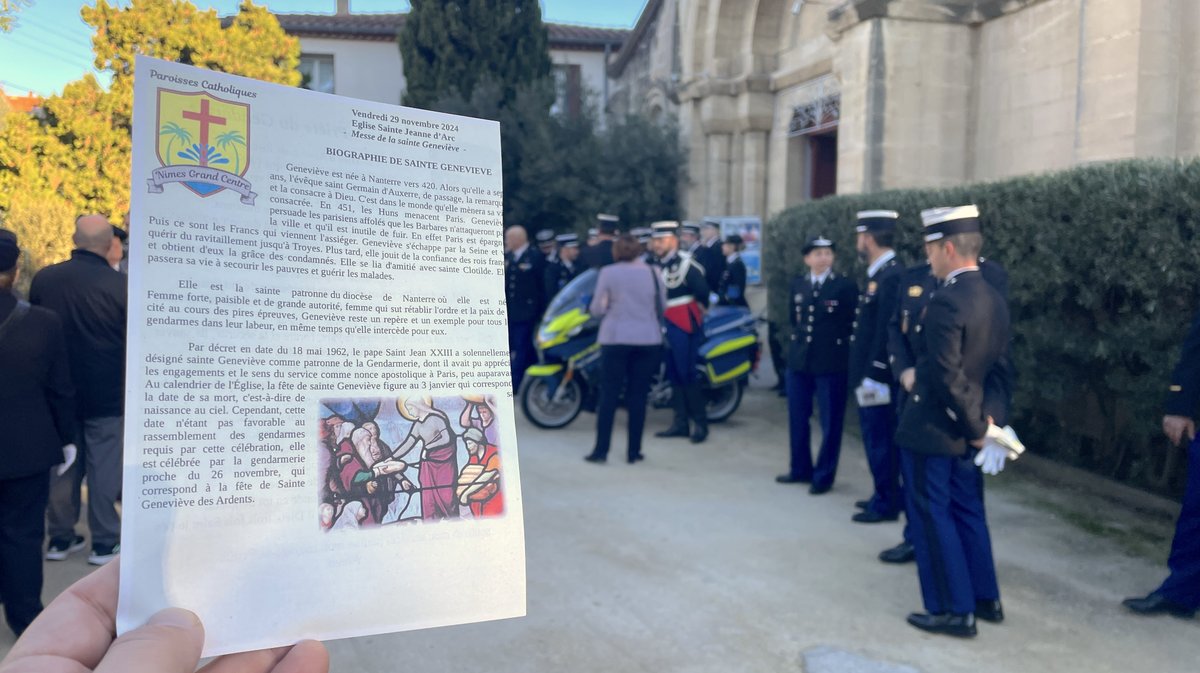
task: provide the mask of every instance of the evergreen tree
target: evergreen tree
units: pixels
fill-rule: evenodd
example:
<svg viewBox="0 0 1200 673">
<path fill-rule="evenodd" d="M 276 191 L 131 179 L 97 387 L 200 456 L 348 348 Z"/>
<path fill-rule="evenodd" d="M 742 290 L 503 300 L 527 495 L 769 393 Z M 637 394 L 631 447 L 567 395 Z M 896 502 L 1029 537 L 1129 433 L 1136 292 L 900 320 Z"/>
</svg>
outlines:
<svg viewBox="0 0 1200 673">
<path fill-rule="evenodd" d="M 450 97 L 456 95 L 459 100 L 472 100 L 477 87 L 486 82 L 498 87 L 501 108 L 514 102 L 521 86 L 550 79 L 551 65 L 548 52 L 548 39 L 538 0 L 412 0 L 411 9 L 400 32 L 399 41 L 406 82 L 404 105 L 435 110 Z"/>
</svg>

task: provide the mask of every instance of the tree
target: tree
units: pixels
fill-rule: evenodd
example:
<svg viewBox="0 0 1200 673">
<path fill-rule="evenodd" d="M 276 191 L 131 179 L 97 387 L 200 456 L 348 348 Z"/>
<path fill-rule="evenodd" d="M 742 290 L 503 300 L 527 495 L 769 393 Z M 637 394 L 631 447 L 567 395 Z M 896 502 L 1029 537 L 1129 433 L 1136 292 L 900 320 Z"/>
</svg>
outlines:
<svg viewBox="0 0 1200 673">
<path fill-rule="evenodd" d="M 135 57 L 139 54 L 290 85 L 298 84 L 299 42 L 282 31 L 272 13 L 245 0 L 236 15 L 224 25 L 214 10 L 202 11 L 184 0 L 143 0 L 124 8 L 98 0 L 94 7 L 82 7 L 81 17 L 96 30 L 92 40 L 96 68 L 112 72 L 112 83 L 106 91 L 91 74 L 67 85 L 61 95 L 46 98 L 41 117 L 9 113 L 0 131 L 0 212 L 4 212 L 6 225 L 27 241 L 40 240 L 47 225 L 42 218 L 31 217 L 40 208 L 17 197 L 55 201 L 46 211 L 71 213 L 98 212 L 118 221 L 128 211 L 130 180 L 132 92 Z M 39 266 L 63 258 L 64 249 L 51 245 L 31 251 Z M 187 143 L 185 136 L 174 132 L 173 142 Z M 237 140 L 226 139 L 236 152 Z"/>
<path fill-rule="evenodd" d="M 477 87 L 485 81 L 497 85 L 502 108 L 514 101 L 521 86 L 549 79 L 551 67 L 548 51 L 548 34 L 541 18 L 541 10 L 537 0 L 413 0 L 399 37 L 406 87 L 403 102 L 407 106 L 434 109 L 436 104 L 456 94 L 459 100 L 471 100 Z"/>
<path fill-rule="evenodd" d="M 23 6 L 27 6 L 31 4 L 31 0 L 0 0 L 0 32 L 7 32 L 11 30 L 13 23 L 13 17 Z"/>
</svg>

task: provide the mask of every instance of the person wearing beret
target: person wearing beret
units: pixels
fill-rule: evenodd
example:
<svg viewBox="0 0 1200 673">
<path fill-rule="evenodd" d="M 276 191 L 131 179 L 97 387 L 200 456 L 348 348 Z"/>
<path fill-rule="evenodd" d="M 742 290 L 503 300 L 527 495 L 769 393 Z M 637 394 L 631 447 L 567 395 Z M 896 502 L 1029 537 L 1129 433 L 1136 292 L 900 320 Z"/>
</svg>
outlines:
<svg viewBox="0 0 1200 673">
<path fill-rule="evenodd" d="M 1169 575 L 1159 588 L 1144 597 L 1126 599 L 1122 604 L 1134 613 L 1143 615 L 1168 614 L 1182 618 L 1191 618 L 1200 607 L 1200 437 L 1196 432 L 1197 411 L 1200 406 L 1200 311 L 1197 312 L 1183 346 L 1182 353 L 1171 377 L 1162 427 L 1172 445 L 1187 444 L 1188 475 L 1181 509 L 1168 560 Z"/>
<path fill-rule="evenodd" d="M 722 245 L 722 251 L 726 259 L 726 266 L 716 290 L 717 304 L 721 306 L 729 306 L 748 307 L 746 296 L 747 272 L 745 264 L 741 259 L 740 252 L 743 248 L 743 241 L 740 235 L 734 234 L 727 237 Z"/>
<path fill-rule="evenodd" d="M 1003 298 L 983 277 L 978 260 L 983 241 L 977 206 L 928 209 L 922 212 L 927 256 L 934 275 L 942 282 L 915 323 L 917 357 L 914 375 L 903 382 L 909 394 L 903 408 L 895 438 L 899 445 L 914 549 L 925 612 L 909 614 L 907 622 L 914 627 L 932 633 L 967 638 L 977 635 L 976 618 L 997 623 L 1004 619 L 984 507 L 982 474 L 973 460 L 993 422 L 986 404 L 988 375 L 1005 358 L 1009 340 L 1009 314 Z"/>
<path fill-rule="evenodd" d="M 778 483 L 810 483 L 810 494 L 821 495 L 832 489 L 838 466 L 846 405 L 849 356 L 858 291 L 855 282 L 832 271 L 835 243 L 819 235 L 807 243 L 802 250 L 809 272 L 793 278 L 790 289 L 790 317 L 792 332 L 788 350 L 786 382 L 790 445 L 790 470 L 776 477 Z M 810 445 L 810 422 L 815 396 L 822 429 L 822 439 L 815 464 L 812 457 Z"/>
<path fill-rule="evenodd" d="M 67 351 L 61 321 L 54 312 L 19 300 L 12 291 L 17 278 L 19 251 L 17 236 L 11 231 L 0 229 L 0 406 L 0 425 L 20 430 L 6 433 L 0 443 L 0 593 L 9 627 L 19 636 L 42 611 L 43 562 L 42 558 L 45 535 L 45 515 L 49 494 L 51 467 L 64 463 L 64 446 L 73 453 L 77 427 Z"/>
<path fill-rule="evenodd" d="M 864 448 L 874 485 L 873 495 L 857 504 L 862 510 L 851 517 L 857 523 L 875 523 L 897 520 L 903 507 L 903 492 L 900 487 L 898 450 L 892 439 L 895 427 L 895 383 L 888 364 L 888 324 L 897 301 L 900 280 L 905 267 L 896 257 L 893 247 L 898 212 L 889 210 L 866 210 L 856 214 L 856 249 L 861 261 L 867 263 L 866 282 L 859 296 L 850 362 L 849 382 L 880 402 L 868 405 L 866 398 L 860 399 L 858 413 Z"/>
</svg>

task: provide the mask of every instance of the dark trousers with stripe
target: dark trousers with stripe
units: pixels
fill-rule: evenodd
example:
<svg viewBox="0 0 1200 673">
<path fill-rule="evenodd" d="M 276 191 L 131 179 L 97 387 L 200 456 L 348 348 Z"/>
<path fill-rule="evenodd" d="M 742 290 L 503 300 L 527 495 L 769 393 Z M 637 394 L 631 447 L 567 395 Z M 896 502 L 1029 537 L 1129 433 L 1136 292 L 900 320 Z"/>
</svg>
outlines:
<svg viewBox="0 0 1200 673">
<path fill-rule="evenodd" d="M 908 513 L 925 611 L 934 614 L 952 613 L 957 614 L 973 613 L 976 601 L 1000 599 L 984 506 L 982 473 L 973 462 L 973 451 L 962 457 L 921 454 L 902 448 L 902 464 L 908 500 Z"/>
<path fill-rule="evenodd" d="M 41 594 L 43 583 L 43 546 L 45 538 L 45 514 L 49 492 L 49 472 L 45 472 L 26 477 L 0 480 L 0 595 L 9 627 L 19 635 L 42 612 Z"/>
<path fill-rule="evenodd" d="M 900 471 L 898 449 L 893 440 L 895 428 L 895 414 L 891 404 L 859 408 L 859 418 L 865 452 L 874 484 L 874 492 L 868 509 L 886 516 L 892 516 L 904 509 L 904 496 L 900 486 L 899 475 Z"/>
<path fill-rule="evenodd" d="M 790 474 L 794 477 L 812 481 L 813 486 L 822 487 L 832 486 L 835 478 L 839 459 L 844 422 L 847 391 L 847 376 L 846 372 L 817 375 L 788 370 L 786 380 L 790 443 Z M 822 438 L 815 466 L 812 458 L 810 442 L 811 429 L 810 422 L 815 396 L 822 430 Z"/>
<path fill-rule="evenodd" d="M 1182 507 L 1168 560 L 1170 575 L 1157 591 L 1173 602 L 1190 609 L 1200 609 L 1200 434 L 1190 444 L 1188 451 L 1188 475 Z"/>
</svg>

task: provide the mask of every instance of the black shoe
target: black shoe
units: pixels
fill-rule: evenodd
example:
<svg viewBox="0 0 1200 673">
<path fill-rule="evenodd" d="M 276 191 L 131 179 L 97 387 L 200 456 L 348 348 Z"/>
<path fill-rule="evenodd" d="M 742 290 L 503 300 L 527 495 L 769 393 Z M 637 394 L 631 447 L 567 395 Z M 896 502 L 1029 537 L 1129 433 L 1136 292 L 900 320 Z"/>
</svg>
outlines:
<svg viewBox="0 0 1200 673">
<path fill-rule="evenodd" d="M 864 511 L 857 513 L 852 516 L 852 521 L 860 523 L 869 523 L 892 522 L 896 521 L 899 517 L 898 513 L 887 515 L 882 514 L 870 509 L 865 509 Z"/>
<path fill-rule="evenodd" d="M 913 613 L 907 616 L 907 621 L 910 625 L 927 632 L 962 638 L 971 638 L 976 636 L 977 632 L 974 615 L 969 613 L 964 615 L 947 614 L 935 615 L 924 613 Z"/>
<path fill-rule="evenodd" d="M 788 474 L 782 474 L 775 478 L 776 482 L 785 484 L 802 483 L 811 483 L 811 478 L 804 478 L 795 476 Z"/>
<path fill-rule="evenodd" d="M 886 563 L 897 564 L 903 564 L 911 562 L 915 559 L 915 554 L 913 546 L 909 543 L 903 542 L 898 545 L 880 552 L 878 556 L 879 560 Z"/>
<path fill-rule="evenodd" d="M 822 485 L 814 484 L 810 486 L 809 491 L 810 495 L 821 495 L 826 493 L 830 491 L 833 485 Z"/>
<path fill-rule="evenodd" d="M 655 437 L 688 437 L 690 433 L 687 426 L 674 425 L 666 430 L 655 433 Z"/>
<path fill-rule="evenodd" d="M 859 500 L 854 503 L 855 508 L 866 510 L 869 507 L 872 501 L 869 498 L 864 500 Z"/>
<path fill-rule="evenodd" d="M 1171 601 L 1160 593 L 1154 592 L 1143 598 L 1129 598 L 1124 600 L 1122 605 L 1135 613 L 1142 615 L 1168 614 L 1181 618 L 1192 618 L 1197 610 L 1187 608 Z"/>
<path fill-rule="evenodd" d="M 640 461 L 644 460 L 644 455 L 640 453 L 628 456 L 628 463 L 632 464 Z"/>
<path fill-rule="evenodd" d="M 694 444 L 701 443 L 705 441 L 708 435 L 708 431 L 707 427 L 697 425 L 690 436 L 690 442 Z"/>
<path fill-rule="evenodd" d="M 975 603 L 975 614 L 977 619 L 993 623 L 1000 623 L 1004 621 L 1004 614 L 1001 602 L 998 600 L 982 600 Z"/>
<path fill-rule="evenodd" d="M 584 457 L 584 460 L 591 463 L 595 463 L 602 464 L 606 462 L 606 456 L 599 455 L 592 453 Z"/>
</svg>

